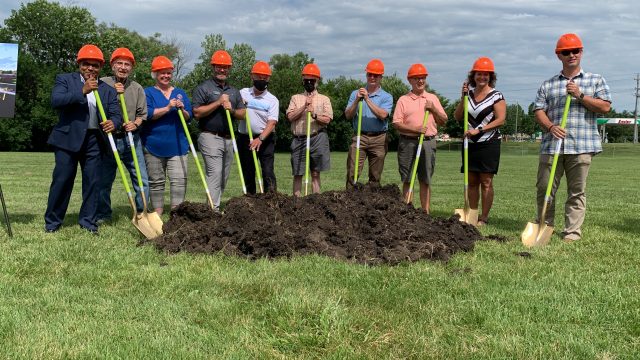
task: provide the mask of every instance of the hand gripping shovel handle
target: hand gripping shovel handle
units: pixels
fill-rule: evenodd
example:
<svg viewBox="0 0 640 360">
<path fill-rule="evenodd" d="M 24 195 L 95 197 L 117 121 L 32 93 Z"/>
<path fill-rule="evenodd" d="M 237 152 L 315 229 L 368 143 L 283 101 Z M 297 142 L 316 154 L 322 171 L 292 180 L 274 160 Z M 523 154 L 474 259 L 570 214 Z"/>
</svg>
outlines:
<svg viewBox="0 0 640 360">
<path fill-rule="evenodd" d="M 264 191 L 261 171 L 257 157 L 257 152 L 255 149 L 251 149 L 256 173 L 256 175 L 259 185 L 260 193 L 264 193 Z M 249 113 L 249 111 L 245 111 L 245 121 L 249 138 L 249 144 L 254 140 L 251 127 L 251 123 Z"/>
<path fill-rule="evenodd" d="M 130 188 L 127 180 L 125 174 L 119 155 L 118 151 L 111 133 L 107 133 L 108 138 L 112 151 L 114 155 L 119 172 L 128 197 L 134 211 L 134 219 L 136 211 L 137 212 Z M 97 90 L 93 90 L 96 101 L 101 117 L 101 122 L 106 122 L 107 120 L 105 112 L 99 94 Z"/>
<path fill-rule="evenodd" d="M 362 105 L 362 100 L 360 100 L 358 106 L 358 116 L 357 131 L 356 142 L 355 165 L 354 177 L 353 181 L 354 185 L 356 184 L 358 179 L 359 165 L 359 155 L 360 149 L 361 133 L 362 113 L 363 103 Z"/>
<path fill-rule="evenodd" d="M 211 197 L 210 191 L 207 184 L 202 168 L 200 164 L 199 159 L 194 147 L 192 139 L 182 112 L 182 109 L 178 109 L 179 116 L 185 135 L 187 139 L 197 167 L 201 181 L 205 190 L 209 204 L 211 209 L 215 209 L 215 207 Z"/>
<path fill-rule="evenodd" d="M 307 114 L 306 140 L 305 163 L 305 180 L 304 178 L 305 186 L 305 196 L 308 195 L 309 174 L 310 170 L 310 140 L 311 118 L 311 112 L 308 111 Z"/>
<path fill-rule="evenodd" d="M 413 190 L 414 185 L 417 172 L 417 169 L 424 139 L 424 132 L 421 132 L 419 139 L 418 145 L 417 147 L 415 160 L 413 166 L 410 183 L 409 189 L 407 193 L 406 203 L 408 204 L 411 202 Z M 421 130 L 426 127 L 429 114 L 429 111 L 426 111 L 424 117 Z"/>
<path fill-rule="evenodd" d="M 556 169 L 560 151 L 564 139 L 557 139 L 555 148 L 554 152 L 554 156 L 547 186 L 543 208 L 539 222 L 542 224 L 545 220 L 547 206 L 550 202 L 551 198 L 551 193 Z M 567 95 L 564 110 L 562 119 L 560 127 L 564 129 L 566 125 L 569 110 L 571 101 L 571 95 Z"/>
<path fill-rule="evenodd" d="M 247 194 L 243 173 L 239 156 L 237 144 L 234 132 L 230 114 L 229 110 L 225 109 L 228 125 L 232 140 L 234 154 L 239 173 L 241 183 L 243 191 L 243 194 Z"/>
</svg>

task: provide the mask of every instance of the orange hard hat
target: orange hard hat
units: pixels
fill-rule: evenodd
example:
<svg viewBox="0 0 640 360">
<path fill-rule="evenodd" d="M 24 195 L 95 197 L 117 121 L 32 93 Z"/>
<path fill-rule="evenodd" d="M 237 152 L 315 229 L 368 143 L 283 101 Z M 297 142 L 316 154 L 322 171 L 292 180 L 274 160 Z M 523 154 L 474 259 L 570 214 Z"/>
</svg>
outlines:
<svg viewBox="0 0 640 360">
<path fill-rule="evenodd" d="M 152 60 L 151 67 L 151 72 L 155 72 L 166 69 L 174 69 L 174 66 L 171 60 L 166 57 L 161 55 L 156 57 Z"/>
<path fill-rule="evenodd" d="M 425 66 L 419 63 L 418 63 L 411 65 L 408 71 L 407 78 L 423 76 L 428 76 L 428 74 L 427 70 Z"/>
<path fill-rule="evenodd" d="M 310 63 L 310 64 L 305 65 L 302 71 L 302 75 L 313 76 L 320 78 L 321 76 L 320 70 L 318 66 L 314 63 Z"/>
<path fill-rule="evenodd" d="M 471 70 L 472 71 L 493 72 L 495 72 L 495 70 L 493 62 L 490 58 L 486 57 L 480 57 L 475 61 Z"/>
<path fill-rule="evenodd" d="M 583 45 L 581 40 L 576 34 L 572 33 L 563 34 L 558 40 L 555 51 L 556 54 L 564 50 L 583 48 Z"/>
<path fill-rule="evenodd" d="M 132 62 L 132 65 L 135 65 L 135 59 L 131 51 L 127 48 L 118 48 L 113 51 L 110 61 L 111 65 L 117 58 L 123 58 L 127 59 Z"/>
<path fill-rule="evenodd" d="M 257 61 L 253 66 L 251 72 L 253 74 L 258 74 L 270 76 L 272 75 L 272 72 L 268 63 L 264 61 Z"/>
<path fill-rule="evenodd" d="M 77 55 L 77 61 L 78 63 L 83 60 L 93 60 L 100 61 L 101 65 L 105 63 L 102 51 L 96 46 L 92 44 L 89 44 L 82 46 Z"/>
<path fill-rule="evenodd" d="M 366 69 L 364 70 L 368 73 L 381 75 L 384 74 L 384 65 L 382 61 L 378 59 L 372 59 L 367 65 Z"/>
<path fill-rule="evenodd" d="M 232 59 L 230 55 L 227 51 L 223 50 L 217 50 L 212 55 L 210 63 L 213 65 L 226 65 L 231 66 L 232 64 Z"/>
</svg>

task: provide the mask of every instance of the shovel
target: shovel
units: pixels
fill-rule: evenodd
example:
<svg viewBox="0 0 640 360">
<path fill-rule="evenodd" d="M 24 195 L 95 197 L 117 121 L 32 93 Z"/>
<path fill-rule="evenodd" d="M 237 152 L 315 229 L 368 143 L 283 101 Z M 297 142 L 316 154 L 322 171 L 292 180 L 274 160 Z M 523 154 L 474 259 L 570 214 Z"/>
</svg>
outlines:
<svg viewBox="0 0 640 360">
<path fill-rule="evenodd" d="M 359 102 L 358 109 L 358 116 L 357 133 L 356 142 L 355 165 L 355 169 L 354 174 L 353 183 L 354 187 L 357 184 L 359 168 L 359 156 L 360 150 L 361 132 L 362 110 L 363 105 L 362 100 Z"/>
<path fill-rule="evenodd" d="M 311 118 L 311 112 L 307 112 L 307 120 L 306 139 L 306 143 L 305 166 L 305 176 L 304 180 L 305 184 L 305 196 L 309 195 L 308 194 L 309 175 L 310 169 L 310 140 Z"/>
<path fill-rule="evenodd" d="M 128 199 L 133 211 L 132 220 L 131 220 L 135 227 L 148 239 L 156 238 L 157 234 L 150 225 L 146 216 L 137 217 L 137 211 L 135 203 L 120 159 L 119 154 L 111 133 L 107 133 L 108 139 L 118 167 L 122 180 L 124 186 L 127 193 Z M 107 121 L 106 115 L 99 94 L 97 90 L 93 90 L 97 105 L 103 122 Z"/>
<path fill-rule="evenodd" d="M 263 182 L 260 166 L 257 157 L 257 152 L 254 148 L 252 152 L 253 159 L 256 172 L 256 176 L 259 184 L 260 193 L 264 193 Z M 251 128 L 251 124 L 249 115 L 249 111 L 245 111 L 245 117 L 248 135 L 250 144 L 253 140 L 253 137 Z"/>
<path fill-rule="evenodd" d="M 247 194 L 243 173 L 239 156 L 237 144 L 232 124 L 230 113 L 228 109 L 225 109 L 228 125 L 232 140 L 234 154 L 238 169 L 242 187 L 243 191 L 243 194 Z"/>
<path fill-rule="evenodd" d="M 528 222 L 521 236 L 522 243 L 528 247 L 547 245 L 553 233 L 553 227 L 546 224 L 545 218 L 548 205 L 551 203 L 551 192 L 560 151 L 564 139 L 557 139 L 552 166 L 547 187 L 543 206 L 540 218 L 539 219 L 539 223 Z M 566 123 L 571 100 L 571 96 L 567 95 L 562 121 L 560 127 L 564 130 Z"/>
<path fill-rule="evenodd" d="M 190 149 L 194 157 L 195 162 L 202 182 L 206 193 L 209 204 L 212 210 L 215 209 L 214 203 L 213 203 L 207 183 L 197 154 L 187 126 L 181 109 L 178 109 L 179 118 L 180 118 L 182 126 L 190 147 Z"/>
<path fill-rule="evenodd" d="M 411 177 L 410 184 L 405 200 L 406 203 L 409 204 L 412 202 L 413 189 L 415 180 L 417 173 L 417 169 L 422 148 L 424 137 L 424 133 L 421 132 L 419 139 L 418 147 L 417 147 L 415 160 L 413 166 Z M 429 111 L 426 111 L 424 117 L 423 121 L 422 128 L 425 128 L 427 124 L 427 120 L 429 115 Z"/>
<path fill-rule="evenodd" d="M 464 176 L 464 209 L 455 209 L 454 214 L 460 215 L 460 221 L 462 221 L 472 225 L 477 225 L 478 217 L 478 209 L 470 209 L 469 203 L 468 190 L 468 137 L 465 136 L 463 143 L 464 143 L 464 154 L 463 158 Z M 468 95 L 465 95 L 463 100 L 464 102 L 464 133 L 468 132 Z"/>
<path fill-rule="evenodd" d="M 127 135 L 131 150 L 139 186 L 141 190 L 141 196 L 143 204 L 143 211 L 138 217 L 146 217 L 146 219 L 151 228 L 155 231 L 157 235 L 162 235 L 163 233 L 162 227 L 163 223 L 157 212 L 148 212 L 148 209 L 146 197 L 140 172 L 139 164 L 133 138 L 132 132 L 127 132 Z M 125 101 L 124 94 L 119 94 L 119 98 L 122 110 L 124 122 L 128 124 L 129 119 Z"/>
</svg>

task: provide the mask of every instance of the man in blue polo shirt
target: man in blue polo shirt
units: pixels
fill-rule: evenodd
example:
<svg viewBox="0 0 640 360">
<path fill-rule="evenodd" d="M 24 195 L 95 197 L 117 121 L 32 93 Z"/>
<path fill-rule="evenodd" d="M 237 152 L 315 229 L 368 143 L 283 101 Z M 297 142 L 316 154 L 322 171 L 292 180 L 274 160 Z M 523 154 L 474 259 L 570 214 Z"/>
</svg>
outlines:
<svg viewBox="0 0 640 360">
<path fill-rule="evenodd" d="M 369 157 L 369 183 L 373 185 L 379 185 L 388 147 L 387 135 L 388 125 L 388 118 L 393 105 L 393 97 L 381 88 L 381 80 L 384 73 L 384 63 L 378 59 L 372 59 L 365 69 L 367 82 L 366 87 L 355 90 L 351 93 L 345 112 L 346 119 L 352 119 L 355 134 L 352 139 L 352 143 L 349 150 L 347 162 L 347 175 L 346 188 L 350 190 L 354 185 L 355 157 L 357 145 L 360 147 L 358 173 L 361 173 L 365 160 Z M 361 135 L 359 145 L 357 140 L 358 110 L 359 101 L 363 101 L 362 112 Z"/>
</svg>

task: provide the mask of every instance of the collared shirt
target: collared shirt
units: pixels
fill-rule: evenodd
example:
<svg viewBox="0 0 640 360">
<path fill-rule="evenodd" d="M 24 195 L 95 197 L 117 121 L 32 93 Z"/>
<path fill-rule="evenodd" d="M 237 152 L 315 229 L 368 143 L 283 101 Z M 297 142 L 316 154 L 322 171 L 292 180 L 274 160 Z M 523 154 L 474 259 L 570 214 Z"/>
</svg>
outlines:
<svg viewBox="0 0 640 360">
<path fill-rule="evenodd" d="M 125 89 L 124 93 L 124 97 L 127 110 L 128 120 L 133 122 L 137 118 L 141 118 L 143 122 L 147 120 L 147 109 L 146 96 L 143 87 L 138 83 L 127 78 L 124 84 Z M 115 88 L 116 79 L 115 76 L 107 76 L 100 79 L 110 86 Z M 118 101 L 119 99 L 119 93 L 118 95 Z"/>
<path fill-rule="evenodd" d="M 326 96 L 318 93 L 316 89 L 311 93 L 312 101 L 312 106 L 315 112 L 319 116 L 328 116 L 332 121 L 333 117 L 333 113 L 330 99 Z M 302 136 L 306 135 L 306 126 L 307 112 L 305 111 L 296 119 L 292 119 L 291 124 L 291 129 L 294 136 Z M 297 94 L 292 96 L 290 103 L 286 111 L 287 115 L 292 112 L 305 106 L 308 93 Z M 319 123 L 315 119 L 311 118 L 311 133 L 316 133 L 327 125 Z"/>
<path fill-rule="evenodd" d="M 373 93 L 369 93 L 369 99 L 377 106 L 384 110 L 388 113 L 387 118 L 383 119 L 379 119 L 372 111 L 366 102 L 363 99 L 362 112 L 361 132 L 380 132 L 388 130 L 388 118 L 391 113 L 393 105 L 393 96 L 380 88 Z M 359 90 L 354 90 L 351 94 L 346 108 L 349 108 L 356 100 L 356 96 Z M 357 131 L 358 114 L 356 109 L 355 117 L 352 120 L 353 130 Z"/>
<path fill-rule="evenodd" d="M 85 95 L 86 96 L 89 109 L 89 118 L 88 129 L 99 129 L 99 121 L 97 113 L 97 105 L 95 96 L 93 91 L 92 91 Z M 82 74 L 78 73 L 83 84 L 85 84 L 85 80 Z"/>
<path fill-rule="evenodd" d="M 258 95 L 255 95 L 255 89 L 252 87 L 241 89 L 240 92 L 241 96 L 247 107 L 247 112 L 251 126 L 252 135 L 255 136 L 263 132 L 269 120 L 273 120 L 278 121 L 279 109 L 279 102 L 277 98 L 267 90 Z M 238 124 L 238 132 L 244 134 L 248 134 L 245 120 L 240 120 Z"/>
<path fill-rule="evenodd" d="M 580 101 L 572 98 L 565 129 L 566 133 L 561 153 L 568 154 L 598 153 L 602 151 L 601 140 L 597 128 L 597 114 L 587 109 Z M 567 94 L 566 86 L 569 79 L 560 73 L 545 81 L 539 89 L 536 97 L 534 111 L 543 110 L 554 124 L 560 126 L 562 119 Z M 609 88 L 605 80 L 601 75 L 585 72 L 581 69 L 579 74 L 573 80 L 583 93 L 588 96 L 611 102 L 611 96 Z M 553 154 L 555 149 L 555 141 L 553 135 L 547 132 L 543 136 L 540 149 L 541 154 Z"/>
<path fill-rule="evenodd" d="M 427 100 L 430 100 L 441 112 L 445 112 L 436 95 L 424 91 L 421 95 L 417 95 L 412 92 L 404 95 L 398 100 L 393 116 L 393 123 L 401 123 L 412 126 L 419 129 L 423 123 L 425 112 L 424 108 Z M 434 115 L 430 113 L 427 120 L 427 129 L 426 136 L 435 136 L 437 133 L 437 125 L 433 116 Z M 416 136 L 416 133 L 414 133 L 403 131 L 398 131 L 400 134 L 410 136 Z"/>
<path fill-rule="evenodd" d="M 246 108 L 239 91 L 225 83 L 224 88 L 212 79 L 207 79 L 195 88 L 193 92 L 192 103 L 194 108 L 214 102 L 218 100 L 222 94 L 228 94 L 233 109 L 242 109 Z M 199 129 L 224 134 L 230 134 L 230 131 L 225 109 L 221 106 L 207 116 L 199 118 Z"/>
</svg>

